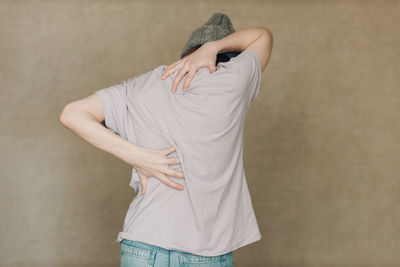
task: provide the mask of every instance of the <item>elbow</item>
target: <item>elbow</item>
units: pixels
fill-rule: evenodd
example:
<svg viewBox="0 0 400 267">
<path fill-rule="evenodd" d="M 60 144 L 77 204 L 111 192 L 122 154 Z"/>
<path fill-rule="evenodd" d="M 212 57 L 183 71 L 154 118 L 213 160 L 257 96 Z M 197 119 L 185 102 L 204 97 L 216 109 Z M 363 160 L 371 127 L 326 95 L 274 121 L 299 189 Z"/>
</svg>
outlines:
<svg viewBox="0 0 400 267">
<path fill-rule="evenodd" d="M 272 38 L 272 32 L 268 27 L 262 26 L 264 27 L 261 27 L 263 31 L 268 37 Z"/>
<path fill-rule="evenodd" d="M 266 27 L 264 27 L 264 40 L 265 38 L 266 51 L 268 55 L 268 61 L 271 53 L 272 53 L 273 45 L 273 35 L 271 30 Z"/>
<path fill-rule="evenodd" d="M 272 45 L 273 40 L 273 36 L 272 32 L 269 28 L 265 27 L 263 27 L 264 33 L 267 38 L 270 44 L 271 43 Z"/>
<path fill-rule="evenodd" d="M 68 103 L 63 109 L 59 117 L 59 122 L 63 125 L 67 127 L 69 127 L 68 126 L 72 120 L 71 119 L 72 115 L 74 111 L 74 109 L 72 103 Z"/>
</svg>

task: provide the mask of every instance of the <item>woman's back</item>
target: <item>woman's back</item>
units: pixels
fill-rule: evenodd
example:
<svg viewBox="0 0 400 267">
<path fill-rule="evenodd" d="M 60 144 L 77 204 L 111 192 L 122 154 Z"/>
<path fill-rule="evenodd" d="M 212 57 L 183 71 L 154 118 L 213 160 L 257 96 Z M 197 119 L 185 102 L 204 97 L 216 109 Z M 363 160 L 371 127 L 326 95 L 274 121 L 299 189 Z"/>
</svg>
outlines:
<svg viewBox="0 0 400 267">
<path fill-rule="evenodd" d="M 140 241 L 169 249 L 179 250 L 205 256 L 213 256 L 227 253 L 262 238 L 258 227 L 247 186 L 243 165 L 243 128 L 247 111 L 251 102 L 258 94 L 261 78 L 261 66 L 257 56 L 252 50 L 246 50 L 228 62 L 219 62 L 216 72 L 210 74 L 207 68 L 199 69 L 193 79 L 189 88 L 182 91 L 181 85 L 175 93 L 170 90 L 175 74 L 163 80 L 161 78 L 164 65 L 116 85 L 96 91 L 103 105 L 106 126 L 124 138 L 137 145 L 159 150 L 172 146 L 177 149 L 169 157 L 179 157 L 181 163 L 173 167 L 184 172 L 185 180 L 169 176 L 172 180 L 183 185 L 185 189 L 181 191 L 167 186 L 157 179 L 149 179 L 145 195 L 137 194 L 133 200 L 126 215 L 123 231 L 118 234 L 118 243 L 125 239 Z M 141 188 L 140 178 L 133 168 L 130 186 L 138 193 Z"/>
</svg>

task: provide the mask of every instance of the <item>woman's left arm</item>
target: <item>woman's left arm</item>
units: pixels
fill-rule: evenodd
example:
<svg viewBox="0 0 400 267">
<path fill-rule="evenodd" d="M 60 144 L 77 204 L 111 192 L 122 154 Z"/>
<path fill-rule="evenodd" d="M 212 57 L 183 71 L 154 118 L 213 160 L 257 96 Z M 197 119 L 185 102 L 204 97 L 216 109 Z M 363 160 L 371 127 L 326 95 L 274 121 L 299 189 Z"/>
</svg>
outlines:
<svg viewBox="0 0 400 267">
<path fill-rule="evenodd" d="M 138 146 L 122 138 L 105 127 L 101 123 L 104 119 L 104 115 L 100 101 L 96 95 L 90 95 L 90 96 L 70 103 L 65 106 L 59 118 L 61 123 L 90 144 L 97 148 L 112 154 L 132 166 L 135 166 L 139 155 Z"/>
<path fill-rule="evenodd" d="M 87 97 L 70 103 L 65 106 L 59 118 L 60 122 L 90 144 L 117 157 L 137 169 L 142 183 L 142 195 L 146 191 L 148 177 L 153 176 L 168 186 L 182 191 L 184 186 L 171 180 L 167 175 L 173 176 L 179 178 L 184 178 L 184 174 L 170 167 L 169 164 L 180 164 L 179 157 L 167 157 L 176 150 L 173 146 L 163 150 L 154 150 L 144 147 L 137 146 L 109 130 L 100 123 L 104 120 L 104 113 L 101 101 L 95 93 Z"/>
</svg>

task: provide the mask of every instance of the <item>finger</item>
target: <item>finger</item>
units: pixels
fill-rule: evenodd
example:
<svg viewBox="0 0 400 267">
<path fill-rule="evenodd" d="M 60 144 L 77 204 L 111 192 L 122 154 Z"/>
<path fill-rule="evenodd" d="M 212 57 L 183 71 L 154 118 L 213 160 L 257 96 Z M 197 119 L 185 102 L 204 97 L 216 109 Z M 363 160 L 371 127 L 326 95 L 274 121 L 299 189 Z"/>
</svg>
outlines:
<svg viewBox="0 0 400 267">
<path fill-rule="evenodd" d="M 172 64 L 168 66 L 167 66 L 164 68 L 165 70 L 164 74 L 162 75 L 162 79 L 164 79 L 170 75 L 170 74 L 174 73 L 179 66 L 179 65 L 181 62 L 181 60 L 179 60 Z"/>
<path fill-rule="evenodd" d="M 214 65 L 210 65 L 209 68 L 210 73 L 214 73 L 216 70 L 216 66 Z"/>
<path fill-rule="evenodd" d="M 142 180 L 142 195 L 145 194 L 147 188 L 148 182 L 148 178 L 144 178 L 146 179 Z"/>
<path fill-rule="evenodd" d="M 194 75 L 197 71 L 198 70 L 194 68 L 193 70 L 192 68 L 192 72 L 191 70 L 186 77 L 184 84 L 182 89 L 184 90 L 184 89 L 188 88 L 192 79 Z"/>
<path fill-rule="evenodd" d="M 183 77 L 187 72 L 188 71 L 188 67 L 184 66 L 180 71 L 176 77 L 173 83 L 172 90 L 173 91 L 175 92 L 177 89 L 178 85 L 182 79 Z"/>
<path fill-rule="evenodd" d="M 165 67 L 166 70 L 171 69 L 169 68 L 173 68 L 183 60 L 179 60 Z"/>
<path fill-rule="evenodd" d="M 173 68 L 172 68 L 168 70 L 165 71 L 161 78 L 162 79 L 164 80 L 165 78 L 172 74 L 176 71 L 176 67 L 175 67 Z"/>
<path fill-rule="evenodd" d="M 163 153 L 167 155 L 175 151 L 176 151 L 175 147 L 172 146 L 162 151 Z"/>
<path fill-rule="evenodd" d="M 148 178 L 140 171 L 138 171 L 138 172 L 142 186 L 142 189 L 141 194 L 143 195 L 145 192 L 147 188 Z"/>
<path fill-rule="evenodd" d="M 172 176 L 178 178 L 183 178 L 181 179 L 185 178 L 183 172 L 180 172 L 170 167 L 166 167 L 165 171 L 163 172 L 166 174 L 170 176 Z"/>
<path fill-rule="evenodd" d="M 167 158 L 167 164 L 178 164 L 180 163 L 180 159 L 177 157 L 173 157 L 175 158 Z"/>
<path fill-rule="evenodd" d="M 157 176 L 160 180 L 162 182 L 168 186 L 178 190 L 183 190 L 184 188 L 181 184 L 173 182 L 173 181 L 163 174 L 161 173 L 160 172 Z"/>
</svg>

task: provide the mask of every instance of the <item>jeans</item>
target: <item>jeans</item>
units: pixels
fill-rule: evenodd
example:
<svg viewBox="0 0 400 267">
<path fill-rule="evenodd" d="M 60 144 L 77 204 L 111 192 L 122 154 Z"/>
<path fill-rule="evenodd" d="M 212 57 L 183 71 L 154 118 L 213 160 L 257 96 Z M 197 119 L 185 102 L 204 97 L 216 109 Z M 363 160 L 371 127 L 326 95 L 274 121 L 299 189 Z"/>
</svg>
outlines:
<svg viewBox="0 0 400 267">
<path fill-rule="evenodd" d="M 233 256 L 232 252 L 216 256 L 203 256 L 175 250 L 170 250 L 160 247 L 137 241 L 134 241 L 123 239 L 121 245 L 121 258 L 120 267 L 192 267 L 233 267 Z"/>
</svg>

